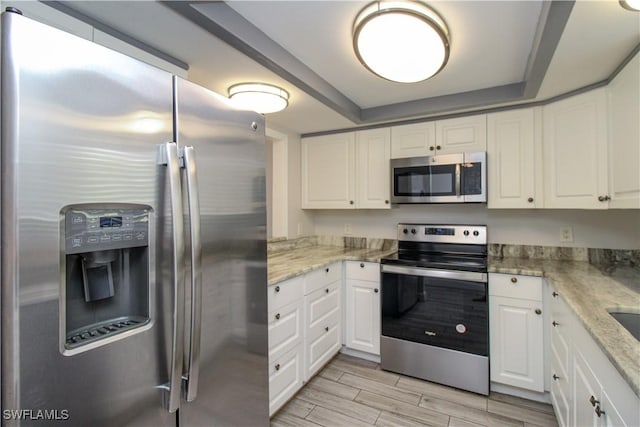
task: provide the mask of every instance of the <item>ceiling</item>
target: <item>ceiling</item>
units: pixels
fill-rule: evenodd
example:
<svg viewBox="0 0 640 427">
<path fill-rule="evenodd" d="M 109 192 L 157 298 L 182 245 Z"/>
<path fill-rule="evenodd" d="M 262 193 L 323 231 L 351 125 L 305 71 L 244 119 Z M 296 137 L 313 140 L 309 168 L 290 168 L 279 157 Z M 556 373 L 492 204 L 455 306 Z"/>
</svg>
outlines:
<svg viewBox="0 0 640 427">
<path fill-rule="evenodd" d="M 222 2 L 76 1 L 63 3 L 68 7 L 189 64 L 189 79 L 222 94 L 233 84 L 246 81 L 261 81 L 276 84 L 291 92 L 290 105 L 285 111 L 266 115 L 268 125 L 302 134 L 442 115 L 455 112 L 548 99 L 584 87 L 606 81 L 623 61 L 640 45 L 640 13 L 624 10 L 615 0 L 597 1 L 428 1 L 429 5 L 443 16 L 451 32 L 451 52 L 449 62 L 441 72 L 429 80 L 411 84 L 394 83 L 380 78 L 367 71 L 357 60 L 351 44 L 351 26 L 356 15 L 369 1 L 244 1 Z"/>
</svg>

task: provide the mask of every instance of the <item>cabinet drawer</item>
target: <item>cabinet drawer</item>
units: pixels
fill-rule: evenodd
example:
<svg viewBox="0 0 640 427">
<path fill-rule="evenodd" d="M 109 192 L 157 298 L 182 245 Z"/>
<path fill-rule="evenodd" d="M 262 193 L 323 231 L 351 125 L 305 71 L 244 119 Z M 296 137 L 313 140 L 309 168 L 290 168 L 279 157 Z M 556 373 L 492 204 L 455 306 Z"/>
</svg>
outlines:
<svg viewBox="0 0 640 427">
<path fill-rule="evenodd" d="M 309 327 L 313 327 L 329 313 L 339 308 L 340 306 L 340 288 L 339 283 L 336 282 L 324 288 L 320 289 L 305 297 L 305 315 L 307 320 L 305 324 Z"/>
<path fill-rule="evenodd" d="M 559 367 L 560 363 L 554 354 L 552 355 L 551 368 L 552 375 L 555 375 L 559 378 L 551 380 L 551 397 L 552 403 L 557 420 L 560 427 L 569 427 L 570 407 L 569 399 L 568 399 L 570 391 L 570 384 L 566 375 Z"/>
<path fill-rule="evenodd" d="M 334 263 L 330 265 L 313 271 L 305 275 L 305 290 L 304 294 L 307 295 L 317 290 L 341 279 L 342 268 L 341 267 L 342 263 Z"/>
<path fill-rule="evenodd" d="M 306 373 L 305 379 L 309 378 L 319 370 L 326 362 L 330 360 L 332 356 L 338 352 L 341 346 L 341 341 L 340 324 L 337 324 L 331 327 L 321 335 L 314 340 L 310 340 L 306 349 L 307 365 L 308 369 Z"/>
<path fill-rule="evenodd" d="M 323 317 L 313 324 L 309 326 L 306 332 L 307 334 L 307 341 L 313 341 L 318 337 L 322 335 L 326 334 L 327 330 L 340 323 L 341 317 L 341 313 L 339 309 L 335 307 L 335 309 Z"/>
<path fill-rule="evenodd" d="M 290 351 L 278 358 L 270 359 L 269 374 L 269 411 L 271 416 L 276 411 L 296 393 L 296 391 L 302 387 L 303 379 L 303 356 L 302 345 L 300 344 Z"/>
<path fill-rule="evenodd" d="M 379 263 L 365 262 L 350 261 L 346 263 L 346 279 L 353 279 L 380 282 L 380 267 Z"/>
<path fill-rule="evenodd" d="M 268 287 L 268 310 L 272 311 L 284 306 L 298 299 L 303 297 L 304 287 L 304 276 L 299 276 Z"/>
<path fill-rule="evenodd" d="M 275 357 L 287 351 L 302 341 L 303 333 L 303 318 L 302 313 L 303 303 L 302 299 L 269 313 L 269 324 L 268 328 L 269 344 L 269 357 Z"/>
<path fill-rule="evenodd" d="M 556 326 L 551 326 L 551 348 L 553 353 L 557 360 L 557 365 L 563 370 L 565 374 L 569 372 L 569 348 L 566 337 L 564 335 L 564 324 L 559 324 Z"/>
<path fill-rule="evenodd" d="M 537 277 L 500 274 L 491 273 L 489 276 L 489 293 L 490 295 L 539 301 L 542 301 L 542 277 Z"/>
</svg>

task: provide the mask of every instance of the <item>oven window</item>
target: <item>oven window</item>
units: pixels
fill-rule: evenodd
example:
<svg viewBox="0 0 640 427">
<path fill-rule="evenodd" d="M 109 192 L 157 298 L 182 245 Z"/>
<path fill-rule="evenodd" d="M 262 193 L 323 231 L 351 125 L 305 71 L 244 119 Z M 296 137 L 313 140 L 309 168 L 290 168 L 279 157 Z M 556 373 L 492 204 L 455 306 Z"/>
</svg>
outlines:
<svg viewBox="0 0 640 427">
<path fill-rule="evenodd" d="M 382 335 L 386 336 L 484 356 L 488 356 L 488 311 L 486 283 L 469 282 L 458 280 L 430 278 L 404 274 L 386 273 L 382 273 Z"/>
<path fill-rule="evenodd" d="M 482 184 L 481 180 L 482 176 L 482 163 L 478 162 L 474 163 L 463 163 L 461 170 L 461 175 L 462 194 L 467 195 L 478 195 L 482 194 Z"/>
<path fill-rule="evenodd" d="M 406 167 L 394 169 L 394 196 L 414 197 L 427 196 L 444 196 L 455 195 L 455 165 L 439 165 L 435 166 Z"/>
</svg>

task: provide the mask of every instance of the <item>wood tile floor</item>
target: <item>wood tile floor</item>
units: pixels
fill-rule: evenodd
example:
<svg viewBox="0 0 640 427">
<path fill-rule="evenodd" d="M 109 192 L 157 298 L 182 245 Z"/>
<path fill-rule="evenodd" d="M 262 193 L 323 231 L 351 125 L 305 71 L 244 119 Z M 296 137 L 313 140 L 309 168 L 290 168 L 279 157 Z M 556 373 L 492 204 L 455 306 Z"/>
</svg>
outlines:
<svg viewBox="0 0 640 427">
<path fill-rule="evenodd" d="M 493 393 L 488 397 L 380 370 L 379 365 L 373 362 L 339 354 L 290 401 L 271 420 L 271 427 L 295 426 L 306 427 L 325 426 L 329 427 L 386 426 L 499 427 L 506 426 L 535 427 L 556 427 L 557 423 L 551 406 L 502 394 Z"/>
</svg>

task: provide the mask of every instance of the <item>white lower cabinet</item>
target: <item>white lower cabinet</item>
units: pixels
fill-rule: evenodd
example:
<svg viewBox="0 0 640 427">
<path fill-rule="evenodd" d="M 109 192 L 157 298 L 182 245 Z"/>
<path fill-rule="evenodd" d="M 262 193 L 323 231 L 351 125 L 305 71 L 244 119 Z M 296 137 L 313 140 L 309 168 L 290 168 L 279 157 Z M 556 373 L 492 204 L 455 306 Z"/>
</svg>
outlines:
<svg viewBox="0 0 640 427">
<path fill-rule="evenodd" d="M 271 416 L 274 413 L 296 393 L 303 386 L 303 355 L 302 346 L 298 346 L 277 358 L 270 358 L 269 375 L 269 410 Z"/>
<path fill-rule="evenodd" d="M 607 427 L 618 426 L 628 427 L 640 425 L 640 400 L 604 354 L 576 316 L 561 298 L 557 290 L 552 289 L 551 308 L 551 376 L 551 399 L 560 427 L 581 426 Z"/>
<path fill-rule="evenodd" d="M 346 321 L 346 347 L 380 356 L 380 321 L 381 317 L 380 310 L 380 268 L 378 263 L 347 261 L 346 266 L 346 303 L 345 307 Z"/>
<path fill-rule="evenodd" d="M 489 290 L 491 365 L 491 381 L 497 383 L 539 392 L 544 392 L 544 329 L 542 311 L 542 278 L 499 274 L 489 275 Z"/>
</svg>

